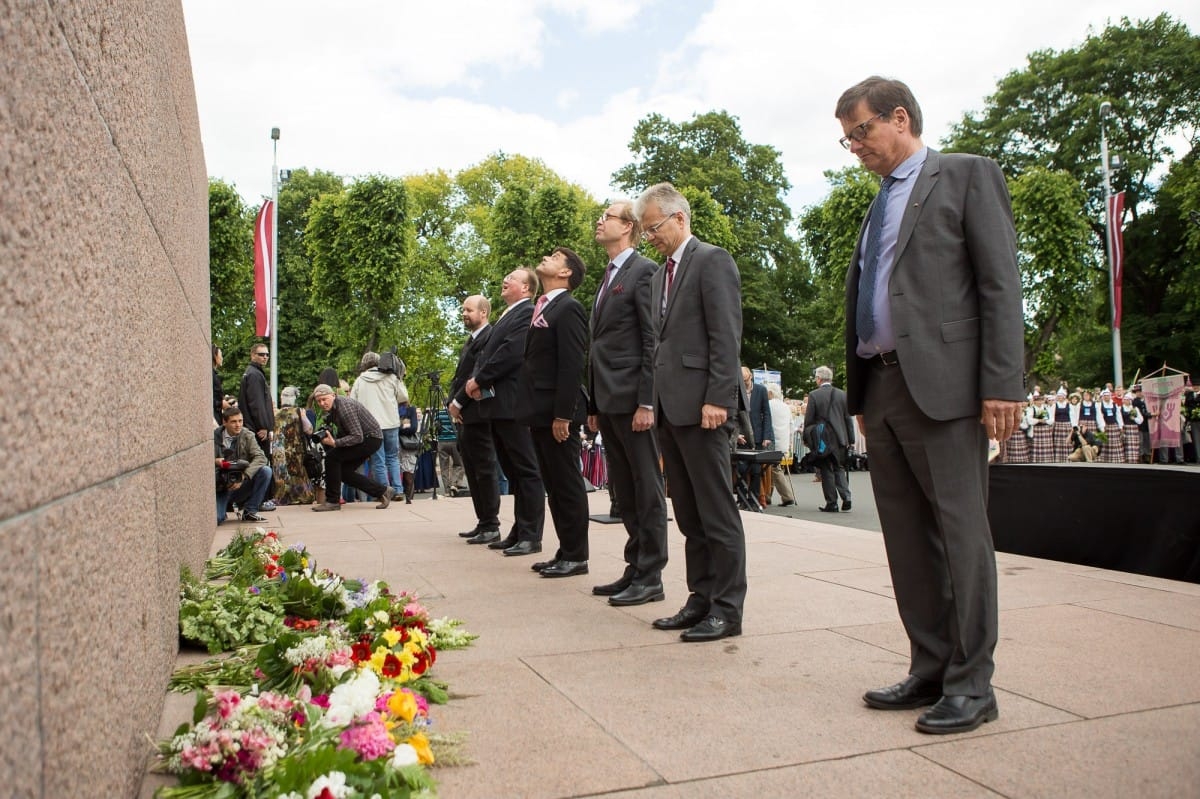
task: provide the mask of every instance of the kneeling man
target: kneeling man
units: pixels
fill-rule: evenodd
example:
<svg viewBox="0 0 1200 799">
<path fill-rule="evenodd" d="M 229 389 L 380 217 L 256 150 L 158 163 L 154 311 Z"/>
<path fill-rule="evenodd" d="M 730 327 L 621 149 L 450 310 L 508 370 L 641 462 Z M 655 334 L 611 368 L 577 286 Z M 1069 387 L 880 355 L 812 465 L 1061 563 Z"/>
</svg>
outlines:
<svg viewBox="0 0 1200 799">
<path fill-rule="evenodd" d="M 229 502 L 237 502 L 242 509 L 240 520 L 250 522 L 262 522 L 267 520 L 258 514 L 267 491 L 272 484 L 273 473 L 263 452 L 254 434 L 245 429 L 242 411 L 235 405 L 222 410 L 223 426 L 214 430 L 214 444 L 216 468 L 221 468 L 223 462 L 243 460 L 249 463 L 242 476 L 242 480 L 231 484 L 228 490 L 216 492 L 217 524 L 225 522 Z"/>
</svg>

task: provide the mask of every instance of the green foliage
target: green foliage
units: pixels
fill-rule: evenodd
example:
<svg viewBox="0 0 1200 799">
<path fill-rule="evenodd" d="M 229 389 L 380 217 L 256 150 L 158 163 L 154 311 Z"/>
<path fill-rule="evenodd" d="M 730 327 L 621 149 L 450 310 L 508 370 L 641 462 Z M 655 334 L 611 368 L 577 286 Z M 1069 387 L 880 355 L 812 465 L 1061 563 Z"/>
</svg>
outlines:
<svg viewBox="0 0 1200 799">
<path fill-rule="evenodd" d="M 234 187 L 220 180 L 211 180 L 209 186 L 209 240 L 210 310 L 213 344 L 221 348 L 225 357 L 225 365 L 219 370 L 226 393 L 237 394 L 241 374 L 247 362 L 250 345 L 256 340 L 253 304 L 253 223 L 255 211 L 244 204 Z"/>
<path fill-rule="evenodd" d="M 282 632 L 283 604 L 273 595 L 250 590 L 245 586 L 220 586 L 199 582 L 185 569 L 181 578 L 179 619 L 181 639 L 207 647 L 210 654 L 226 651 L 247 643 L 264 643 Z"/>
</svg>

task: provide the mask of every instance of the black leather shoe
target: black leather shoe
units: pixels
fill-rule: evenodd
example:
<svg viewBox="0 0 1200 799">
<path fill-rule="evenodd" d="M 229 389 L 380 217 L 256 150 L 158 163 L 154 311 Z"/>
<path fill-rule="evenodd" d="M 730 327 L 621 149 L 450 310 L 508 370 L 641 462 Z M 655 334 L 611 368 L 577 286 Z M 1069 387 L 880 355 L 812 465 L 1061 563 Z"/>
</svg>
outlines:
<svg viewBox="0 0 1200 799">
<path fill-rule="evenodd" d="M 716 616 L 708 616 L 691 628 L 683 632 L 680 637 L 684 642 L 696 642 L 713 641 L 728 637 L 741 635 L 742 631 L 740 622 L 732 622 Z"/>
<path fill-rule="evenodd" d="M 491 542 L 487 545 L 489 549 L 496 550 L 506 549 L 518 543 L 519 539 L 513 536 Z"/>
<path fill-rule="evenodd" d="M 796 505 L 796 500 L 788 500 L 780 503 L 780 507 L 786 507 Z"/>
<path fill-rule="evenodd" d="M 999 713 L 994 693 L 990 689 L 987 694 L 979 697 L 957 696 L 944 696 L 931 708 L 920 715 L 915 724 L 917 730 L 928 734 L 946 734 L 968 732 L 976 729 L 984 723 L 997 720 Z"/>
<path fill-rule="evenodd" d="M 623 576 L 614 582 L 592 587 L 592 594 L 600 596 L 612 596 L 620 593 L 632 585 L 632 578 L 627 576 Z"/>
<path fill-rule="evenodd" d="M 662 630 L 683 630 L 691 628 L 705 618 L 706 614 L 702 612 L 689 609 L 685 607 L 673 616 L 657 619 L 651 623 L 654 628 Z"/>
<path fill-rule="evenodd" d="M 500 535 L 499 531 L 482 531 L 468 539 L 466 543 L 471 544 L 490 544 L 500 540 Z"/>
<path fill-rule="evenodd" d="M 560 560 L 552 565 L 545 568 L 540 571 L 541 576 L 547 578 L 553 578 L 587 574 L 588 572 L 588 561 L 574 561 Z"/>
<path fill-rule="evenodd" d="M 911 675 L 900 682 L 884 688 L 869 690 L 863 696 L 864 703 L 873 708 L 884 710 L 897 710 L 910 709 L 933 704 L 941 697 L 941 684 Z"/>
<path fill-rule="evenodd" d="M 649 585 L 632 584 L 622 591 L 609 597 L 609 604 L 615 606 L 632 606 L 665 600 L 665 595 L 662 583 L 657 583 Z"/>
<path fill-rule="evenodd" d="M 540 542 L 525 540 L 520 542 L 502 551 L 505 556 L 519 556 L 532 554 L 541 552 L 542 547 Z"/>
<path fill-rule="evenodd" d="M 557 561 L 555 558 L 547 561 L 536 562 L 531 565 L 531 570 L 539 573 L 546 568 L 553 566 Z"/>
<path fill-rule="evenodd" d="M 852 503 L 849 501 L 844 501 L 841 506 L 841 511 L 850 511 L 852 507 Z"/>
<path fill-rule="evenodd" d="M 836 513 L 839 509 L 837 503 L 835 502 L 824 505 L 818 508 L 819 511 L 824 512 L 832 512 Z"/>
<path fill-rule="evenodd" d="M 459 532 L 458 536 L 462 538 L 471 538 L 475 536 L 484 531 L 480 528 L 476 528 L 471 530 Z"/>
</svg>

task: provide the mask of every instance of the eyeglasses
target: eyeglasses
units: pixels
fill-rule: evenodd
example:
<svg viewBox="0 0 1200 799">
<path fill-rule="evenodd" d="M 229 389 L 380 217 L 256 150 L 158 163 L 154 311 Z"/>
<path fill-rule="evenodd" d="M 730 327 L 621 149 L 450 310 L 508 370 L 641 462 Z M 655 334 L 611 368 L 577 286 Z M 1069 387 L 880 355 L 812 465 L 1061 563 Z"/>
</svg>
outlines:
<svg viewBox="0 0 1200 799">
<path fill-rule="evenodd" d="M 628 222 L 632 221 L 618 215 L 611 214 L 606 212 L 597 219 L 597 224 L 603 224 L 610 219 L 618 220 L 624 222 Z"/>
<path fill-rule="evenodd" d="M 257 357 L 265 357 L 269 356 L 269 351 L 260 351 L 253 354 Z"/>
<path fill-rule="evenodd" d="M 847 135 L 839 139 L 839 144 L 844 148 L 849 150 L 853 142 L 862 142 L 866 137 L 872 123 L 876 120 L 887 116 L 887 112 L 882 112 L 859 124 L 854 126 Z"/>
<path fill-rule="evenodd" d="M 652 226 L 645 228 L 642 234 L 642 240 L 648 240 L 653 235 L 657 235 L 658 231 L 664 224 L 675 216 L 675 214 L 670 214 L 664 219 Z"/>
</svg>

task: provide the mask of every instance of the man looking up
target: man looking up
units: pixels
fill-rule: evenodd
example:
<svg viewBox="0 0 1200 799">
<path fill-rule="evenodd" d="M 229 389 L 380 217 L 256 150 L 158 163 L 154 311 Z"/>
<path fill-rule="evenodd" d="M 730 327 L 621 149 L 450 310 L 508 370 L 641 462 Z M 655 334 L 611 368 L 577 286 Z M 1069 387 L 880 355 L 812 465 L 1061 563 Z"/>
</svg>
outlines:
<svg viewBox="0 0 1200 799">
<path fill-rule="evenodd" d="M 834 111 L 845 136 L 839 141 L 884 181 L 864 223 L 846 281 L 846 351 L 848 411 L 858 417 L 869 441 L 872 481 L 899 612 L 911 644 L 909 676 L 895 685 L 865 693 L 868 706 L 885 710 L 934 706 L 919 716 L 915 727 L 926 734 L 970 731 L 999 716 L 991 684 L 998 631 L 995 557 L 987 517 L 987 439 L 1006 441 L 1020 421 L 1023 398 L 1023 319 L 1014 227 L 1004 176 L 995 162 L 973 155 L 940 153 L 922 144 L 922 113 L 909 87 L 898 81 L 873 76 L 843 92 Z"/>
<path fill-rule="evenodd" d="M 654 384 L 653 361 L 657 317 L 651 299 L 651 280 L 658 266 L 633 248 L 641 236 L 641 228 L 633 214 L 632 202 L 624 200 L 612 203 L 596 221 L 595 238 L 605 249 L 610 262 L 597 290 L 590 326 L 592 335 L 589 363 L 589 428 L 602 434 L 610 484 L 614 492 L 628 538 L 624 550 L 625 570 L 616 581 L 593 587 L 594 594 L 610 596 L 609 603 L 618 607 L 663 600 L 661 573 L 668 560 L 666 506 L 658 443 L 654 429 Z"/>
<path fill-rule="evenodd" d="M 497 542 L 499 533 L 499 498 L 497 462 L 490 421 L 482 416 L 479 403 L 465 392 L 467 383 L 474 373 L 478 357 L 487 343 L 493 328 L 489 325 L 490 301 L 482 295 L 471 295 L 464 300 L 462 306 L 462 318 L 464 326 L 470 334 L 462 348 L 449 393 L 448 411 L 458 427 L 459 448 L 477 522 L 473 529 L 459 534 L 465 538 L 474 538 L 478 534 Z"/>
<path fill-rule="evenodd" d="M 686 575 L 690 595 L 678 614 L 652 622 L 657 629 L 682 630 L 683 641 L 710 641 L 740 634 L 746 586 L 745 536 L 733 495 L 729 447 L 740 389 L 739 354 L 742 327 L 740 281 L 736 265 L 728 252 L 691 235 L 689 202 L 669 182 L 652 186 L 637 199 L 634 210 L 648 241 L 667 259 L 652 281 L 652 312 L 659 314 L 654 383 L 654 412 L 675 519 L 685 538 Z"/>
<path fill-rule="evenodd" d="M 551 564 L 539 571 L 547 579 L 588 573 L 588 503 L 580 462 L 581 443 L 576 431 L 587 414 L 581 386 L 587 345 L 587 320 L 582 306 L 571 294 L 583 281 L 585 266 L 581 258 L 571 250 L 561 246 L 542 259 L 536 271 L 544 292 L 536 303 L 526 340 L 520 380 L 521 396 L 517 420 L 529 426 L 559 545 Z"/>
</svg>

